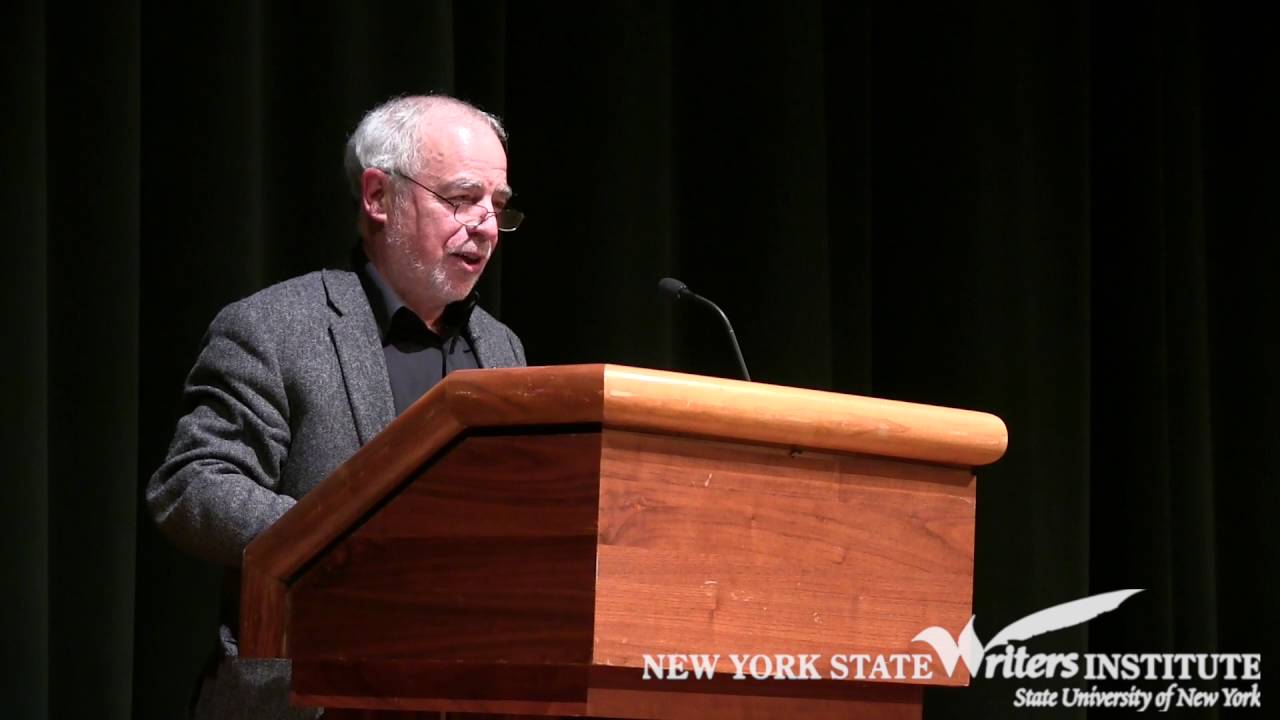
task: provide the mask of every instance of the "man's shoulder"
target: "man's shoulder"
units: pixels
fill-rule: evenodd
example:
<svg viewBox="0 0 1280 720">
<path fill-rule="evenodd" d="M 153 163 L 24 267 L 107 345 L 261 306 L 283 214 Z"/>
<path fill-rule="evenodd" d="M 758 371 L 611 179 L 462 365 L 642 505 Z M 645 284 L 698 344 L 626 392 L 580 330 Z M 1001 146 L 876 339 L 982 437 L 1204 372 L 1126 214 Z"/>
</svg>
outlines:
<svg viewBox="0 0 1280 720">
<path fill-rule="evenodd" d="M 229 329 L 233 331 L 264 331 L 289 334 L 318 323 L 327 324 L 335 314 L 341 315 L 365 309 L 369 306 L 356 274 L 345 270 L 317 270 L 313 272 L 279 282 L 223 307 L 214 320 L 211 329 Z"/>
<path fill-rule="evenodd" d="M 231 304 L 243 306 L 281 309 L 302 308 L 309 310 L 325 307 L 357 296 L 362 297 L 363 293 L 358 277 L 353 271 L 326 269 L 311 272 L 282 281 L 262 289 Z"/>
<path fill-rule="evenodd" d="M 219 315 L 247 320 L 260 319 L 278 322 L 300 321 L 313 317 L 327 317 L 335 311 L 343 314 L 367 305 L 357 274 L 349 271 L 327 269 L 312 272 L 279 282 L 229 304 Z"/>
</svg>

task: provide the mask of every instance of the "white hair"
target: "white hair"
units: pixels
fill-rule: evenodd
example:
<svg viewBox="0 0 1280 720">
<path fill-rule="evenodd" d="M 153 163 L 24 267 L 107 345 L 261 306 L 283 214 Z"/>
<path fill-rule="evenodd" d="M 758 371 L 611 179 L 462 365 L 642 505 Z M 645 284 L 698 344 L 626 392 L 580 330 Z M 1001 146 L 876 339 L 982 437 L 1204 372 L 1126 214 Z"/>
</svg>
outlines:
<svg viewBox="0 0 1280 720">
<path fill-rule="evenodd" d="M 507 134 L 498 118 L 464 101 L 445 95 L 395 97 L 370 111 L 365 115 L 347 142 L 345 151 L 344 164 L 351 193 L 357 200 L 361 193 L 361 175 L 366 168 L 377 168 L 417 174 L 422 171 L 420 152 L 423 120 L 434 111 L 446 111 L 461 112 L 486 122 L 506 149 Z"/>
</svg>

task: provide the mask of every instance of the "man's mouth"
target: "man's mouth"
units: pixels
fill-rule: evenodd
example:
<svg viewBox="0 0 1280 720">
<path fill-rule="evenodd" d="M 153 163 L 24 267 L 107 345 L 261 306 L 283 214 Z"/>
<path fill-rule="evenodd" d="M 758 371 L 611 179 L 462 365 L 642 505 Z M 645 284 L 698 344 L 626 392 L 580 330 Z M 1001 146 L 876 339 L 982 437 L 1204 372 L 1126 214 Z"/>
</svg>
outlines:
<svg viewBox="0 0 1280 720">
<path fill-rule="evenodd" d="M 483 265 L 486 259 L 486 255 L 480 252 L 466 251 L 457 251 L 450 254 L 456 258 L 469 270 L 479 270 Z"/>
</svg>

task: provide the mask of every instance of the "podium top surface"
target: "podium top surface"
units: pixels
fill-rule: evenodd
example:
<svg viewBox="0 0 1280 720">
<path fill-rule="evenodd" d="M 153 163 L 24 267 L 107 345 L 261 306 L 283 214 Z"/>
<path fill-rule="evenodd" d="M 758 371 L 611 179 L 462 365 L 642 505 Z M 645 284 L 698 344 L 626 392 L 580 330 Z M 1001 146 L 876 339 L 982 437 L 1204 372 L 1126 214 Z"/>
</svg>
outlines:
<svg viewBox="0 0 1280 720">
<path fill-rule="evenodd" d="M 573 365 L 456 372 L 417 404 L 446 403 L 466 427 L 517 426 L 535 424 L 598 423 L 606 427 L 789 446 L 804 449 L 867 454 L 970 467 L 993 463 L 1004 454 L 1008 435 L 1001 419 L 986 413 L 774 385 L 614 365 Z"/>
<path fill-rule="evenodd" d="M 1007 430 L 1000 418 L 986 413 L 804 389 L 614 365 L 598 364 L 458 371 L 447 376 L 251 544 L 245 554 L 245 569 L 283 579 L 295 573 L 309 558 L 389 494 L 412 472 L 460 435 L 472 429 L 590 424 L 608 428 L 790 447 L 796 449 L 860 454 L 963 467 L 979 466 L 999 460 L 1007 446 Z"/>
</svg>

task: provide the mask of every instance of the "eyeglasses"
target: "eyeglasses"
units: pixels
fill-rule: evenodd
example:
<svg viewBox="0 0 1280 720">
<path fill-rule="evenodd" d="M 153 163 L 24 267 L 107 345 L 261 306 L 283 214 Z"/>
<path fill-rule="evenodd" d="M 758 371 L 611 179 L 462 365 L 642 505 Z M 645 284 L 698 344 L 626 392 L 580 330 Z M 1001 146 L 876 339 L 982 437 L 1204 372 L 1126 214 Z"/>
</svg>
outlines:
<svg viewBox="0 0 1280 720">
<path fill-rule="evenodd" d="M 515 231 L 524 220 L 524 214 L 516 209 L 507 207 L 494 211 L 490 211 L 478 204 L 465 201 L 458 201 L 447 198 L 406 174 L 396 170 L 384 171 L 390 174 L 394 174 L 408 180 L 450 206 L 454 208 L 454 217 L 457 222 L 471 229 L 476 229 L 486 221 L 491 216 L 495 217 L 499 231 L 506 232 Z"/>
</svg>

